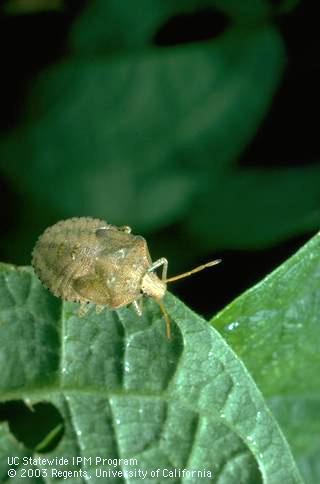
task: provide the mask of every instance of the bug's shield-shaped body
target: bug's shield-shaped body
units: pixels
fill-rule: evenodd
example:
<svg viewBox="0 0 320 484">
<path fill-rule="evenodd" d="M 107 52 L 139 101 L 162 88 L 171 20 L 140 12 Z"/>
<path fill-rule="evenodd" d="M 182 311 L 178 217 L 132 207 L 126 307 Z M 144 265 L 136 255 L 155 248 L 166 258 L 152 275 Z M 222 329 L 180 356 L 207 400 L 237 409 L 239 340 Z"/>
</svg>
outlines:
<svg viewBox="0 0 320 484">
<path fill-rule="evenodd" d="M 108 224 L 102 220 L 82 217 L 70 219 L 59 222 L 46 230 L 39 239 L 34 249 L 32 262 L 36 273 L 45 286 L 55 295 L 65 300 L 77 301 L 81 303 L 91 302 L 96 304 L 114 309 L 130 304 L 141 296 L 141 281 L 151 264 L 151 260 L 145 239 L 140 236 L 135 236 L 122 229 Z"/>
</svg>

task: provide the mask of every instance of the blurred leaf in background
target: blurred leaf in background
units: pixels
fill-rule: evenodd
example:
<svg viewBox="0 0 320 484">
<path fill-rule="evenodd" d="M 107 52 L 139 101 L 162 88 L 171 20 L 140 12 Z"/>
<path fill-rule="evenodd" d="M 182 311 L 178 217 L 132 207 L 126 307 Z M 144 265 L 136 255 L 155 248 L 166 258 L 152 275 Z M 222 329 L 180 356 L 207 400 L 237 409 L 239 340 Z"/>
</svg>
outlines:
<svg viewBox="0 0 320 484">
<path fill-rule="evenodd" d="M 4 133 L 0 142 L 1 167 L 7 178 L 27 198 L 25 222 L 38 217 L 41 227 L 54 219 L 78 215 L 95 215 L 117 224 L 129 224 L 138 232 L 149 234 L 178 223 L 181 238 L 196 242 L 194 252 L 212 251 L 218 248 L 238 248 L 265 247 L 287 237 L 311 230 L 319 223 L 319 167 L 260 170 L 237 167 L 236 162 L 244 148 L 253 137 L 271 102 L 285 64 L 283 42 L 272 20 L 284 1 L 276 8 L 266 1 L 244 2 L 226 1 L 204 2 L 158 1 L 124 2 L 97 0 L 87 4 L 72 25 L 66 43 L 66 55 L 40 72 L 31 82 L 19 125 L 10 132 Z M 30 252 L 31 237 L 36 235 L 31 228 L 30 239 L 24 241 Z M 28 233 L 26 223 L 16 239 L 21 241 L 22 232 Z"/>
<path fill-rule="evenodd" d="M 5 13 L 13 15 L 30 14 L 46 11 L 52 11 L 59 10 L 63 8 L 64 4 L 63 0 L 8 0 L 3 2 L 2 8 Z"/>
</svg>

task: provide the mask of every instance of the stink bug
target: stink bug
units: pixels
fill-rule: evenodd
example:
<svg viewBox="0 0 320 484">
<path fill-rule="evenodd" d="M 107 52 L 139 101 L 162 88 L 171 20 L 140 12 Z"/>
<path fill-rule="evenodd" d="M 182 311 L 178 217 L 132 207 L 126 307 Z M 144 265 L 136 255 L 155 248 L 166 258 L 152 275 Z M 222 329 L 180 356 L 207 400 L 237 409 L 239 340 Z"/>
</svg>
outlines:
<svg viewBox="0 0 320 484">
<path fill-rule="evenodd" d="M 85 314 L 88 302 L 95 303 L 97 312 L 105 308 L 113 310 L 132 304 L 138 315 L 142 315 L 142 295 L 150 296 L 158 303 L 165 319 L 167 337 L 170 338 L 170 321 L 161 301 L 166 291 L 166 284 L 190 275 L 203 269 L 217 264 L 221 260 L 215 260 L 175 277 L 167 278 L 168 261 L 163 257 L 152 263 L 146 241 L 143 237 L 131 234 L 131 230 L 129 226 L 118 227 L 108 224 L 103 220 L 86 217 L 63 220 L 48 228 L 44 232 L 38 239 L 32 254 L 32 264 L 36 273 L 43 284 L 56 296 L 66 300 L 80 303 L 80 314 Z M 162 265 L 162 274 L 160 279 L 154 271 Z"/>
</svg>

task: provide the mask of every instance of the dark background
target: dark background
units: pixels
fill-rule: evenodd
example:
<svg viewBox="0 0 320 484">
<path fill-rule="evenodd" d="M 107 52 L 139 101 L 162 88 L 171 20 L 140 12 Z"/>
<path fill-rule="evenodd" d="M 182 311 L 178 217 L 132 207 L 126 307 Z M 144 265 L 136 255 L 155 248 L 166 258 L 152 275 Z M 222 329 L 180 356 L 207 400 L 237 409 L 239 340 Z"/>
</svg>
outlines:
<svg viewBox="0 0 320 484">
<path fill-rule="evenodd" d="M 316 13 L 316 2 L 301 2 L 292 11 L 273 16 L 272 21 L 279 29 L 284 40 L 286 51 L 284 73 L 263 120 L 235 163 L 242 169 L 250 167 L 268 170 L 280 167 L 300 167 L 319 164 L 318 150 L 318 88 L 320 81 L 320 72 L 318 58 L 318 17 Z M 189 238 L 183 229 L 188 212 L 182 218 L 153 227 L 140 235 L 146 235 L 153 259 L 162 256 L 169 257 L 169 274 L 183 271 L 216 257 L 222 258 L 224 262 L 214 269 L 205 271 L 172 287 L 174 293 L 199 313 L 209 317 L 289 257 L 317 231 L 316 226 L 308 230 L 304 228 L 263 244 L 250 244 L 246 247 L 235 242 L 232 247 L 221 245 L 210 250 L 210 244 L 197 244 L 195 235 Z M 49 67 L 69 57 L 68 35 L 73 23 L 85 10 L 86 2 L 69 1 L 55 11 L 21 12 L 17 9 L 5 10 L 9 3 L 3 3 L 0 24 L 1 73 L 0 110 L 1 139 L 4 139 L 25 123 L 25 107 L 34 78 Z M 28 170 L 29 158 L 17 163 L 21 170 L 18 177 L 7 166 L 12 162 L 0 153 L 0 198 L 1 207 L 0 218 L 1 226 L 0 261 L 16 264 L 29 264 L 33 243 L 44 228 L 59 219 L 69 216 L 36 199 L 23 182 L 23 172 Z M 183 12 L 175 14 L 159 25 L 153 36 L 154 49 L 169 49 L 180 44 L 203 43 L 213 41 L 223 34 L 228 25 L 229 19 L 223 12 L 202 5 L 193 12 Z M 96 213 L 83 213 L 79 202 L 79 212 L 73 214 L 96 216 Z M 275 8 L 282 2 L 271 2 Z M 320 207 L 320 188 L 317 201 Z M 220 209 L 212 206 L 213 217 L 214 211 Z M 75 171 L 78 163 L 74 159 Z M 273 196 L 271 186 L 269 196 Z M 269 223 L 261 219 L 261 224 Z M 132 17 L 133 23 L 139 20 Z"/>
</svg>

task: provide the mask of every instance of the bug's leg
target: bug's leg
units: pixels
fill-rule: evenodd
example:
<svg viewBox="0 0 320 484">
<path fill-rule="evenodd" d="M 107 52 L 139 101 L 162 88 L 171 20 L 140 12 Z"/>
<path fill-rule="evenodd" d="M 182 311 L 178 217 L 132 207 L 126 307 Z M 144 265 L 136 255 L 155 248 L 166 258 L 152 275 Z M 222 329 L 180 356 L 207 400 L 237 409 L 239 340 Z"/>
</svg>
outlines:
<svg viewBox="0 0 320 484">
<path fill-rule="evenodd" d="M 102 312 L 105 307 L 106 306 L 100 305 L 96 305 L 95 308 L 96 314 L 100 314 Z"/>
<path fill-rule="evenodd" d="M 142 295 L 137 298 L 137 299 L 132 302 L 132 304 L 137 314 L 141 317 L 142 315 L 143 302 L 143 298 Z"/>
<path fill-rule="evenodd" d="M 118 229 L 125 232 L 129 234 L 131 233 L 131 227 L 127 226 L 120 226 Z"/>
<path fill-rule="evenodd" d="M 89 304 L 85 303 L 80 303 L 80 307 L 78 311 L 78 317 L 80 317 L 80 318 L 85 316 L 89 310 L 90 308 Z"/>
<path fill-rule="evenodd" d="M 171 337 L 170 320 L 167 312 L 165 309 L 163 304 L 160 299 L 155 299 L 159 306 L 163 316 L 166 326 L 166 335 L 169 340 Z"/>
<path fill-rule="evenodd" d="M 156 261 L 152 263 L 150 267 L 148 268 L 148 272 L 152 272 L 153 271 L 162 265 L 163 266 L 161 279 L 163 280 L 161 281 L 165 281 L 167 277 L 168 262 L 166 258 L 161 258 Z"/>
</svg>

